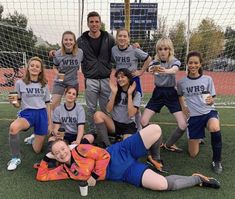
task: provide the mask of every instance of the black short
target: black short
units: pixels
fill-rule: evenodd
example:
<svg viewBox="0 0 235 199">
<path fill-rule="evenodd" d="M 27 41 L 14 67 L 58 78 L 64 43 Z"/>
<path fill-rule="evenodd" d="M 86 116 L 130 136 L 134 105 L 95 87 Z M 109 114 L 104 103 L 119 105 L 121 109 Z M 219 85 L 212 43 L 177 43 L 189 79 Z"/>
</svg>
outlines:
<svg viewBox="0 0 235 199">
<path fill-rule="evenodd" d="M 136 124 L 134 122 L 127 124 L 118 122 L 113 120 L 115 127 L 115 131 L 116 135 L 132 134 L 136 133 L 137 131 Z"/>
<path fill-rule="evenodd" d="M 155 87 L 151 98 L 148 103 L 147 102 L 146 108 L 151 110 L 159 114 L 163 106 L 166 106 L 170 112 L 171 113 L 173 114 L 174 113 L 182 110 L 181 107 L 176 89 L 173 87 Z"/>
</svg>

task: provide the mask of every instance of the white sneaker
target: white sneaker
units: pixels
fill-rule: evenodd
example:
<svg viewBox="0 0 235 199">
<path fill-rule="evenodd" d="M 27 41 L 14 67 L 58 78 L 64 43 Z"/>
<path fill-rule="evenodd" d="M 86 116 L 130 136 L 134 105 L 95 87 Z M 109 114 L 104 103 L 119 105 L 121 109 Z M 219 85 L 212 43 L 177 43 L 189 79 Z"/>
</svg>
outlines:
<svg viewBox="0 0 235 199">
<path fill-rule="evenodd" d="M 8 171 L 12 171 L 16 169 L 17 167 L 21 162 L 20 158 L 13 158 L 8 162 L 7 166 L 8 165 L 7 169 Z"/>
<path fill-rule="evenodd" d="M 35 136 L 33 133 L 31 136 L 25 138 L 24 141 L 26 144 L 32 144 L 34 140 Z"/>
</svg>

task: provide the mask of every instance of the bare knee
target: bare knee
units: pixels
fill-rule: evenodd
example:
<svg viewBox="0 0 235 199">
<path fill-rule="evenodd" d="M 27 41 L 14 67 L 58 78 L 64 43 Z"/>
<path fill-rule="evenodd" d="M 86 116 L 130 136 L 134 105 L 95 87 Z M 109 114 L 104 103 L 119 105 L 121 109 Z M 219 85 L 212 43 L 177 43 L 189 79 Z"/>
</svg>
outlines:
<svg viewBox="0 0 235 199">
<path fill-rule="evenodd" d="M 35 147 L 33 145 L 33 149 L 36 154 L 39 154 L 41 152 L 41 148 Z"/>
<path fill-rule="evenodd" d="M 187 127 L 187 123 L 184 121 L 183 121 L 179 123 L 178 126 L 183 132 Z"/>
<path fill-rule="evenodd" d="M 189 151 L 189 155 L 191 158 L 195 158 L 199 152 L 200 151 L 195 152 L 197 151 Z"/>
<path fill-rule="evenodd" d="M 16 135 L 19 131 L 17 127 L 13 122 L 10 126 L 9 130 L 9 134 Z"/>
<path fill-rule="evenodd" d="M 210 133 L 211 131 L 211 133 L 220 131 L 220 128 L 215 126 L 211 127 L 207 130 L 209 130 Z"/>
<path fill-rule="evenodd" d="M 148 125 L 149 121 L 149 120 L 144 117 L 141 117 L 140 122 L 141 126 L 144 127 Z"/>
<path fill-rule="evenodd" d="M 91 134 L 87 134 L 82 137 L 86 139 L 87 139 L 90 144 L 92 144 L 94 141 L 94 136 Z"/>
<path fill-rule="evenodd" d="M 147 129 L 145 130 L 147 134 L 148 133 L 151 138 L 156 141 L 157 140 L 158 140 L 162 133 L 160 126 L 156 124 L 151 124 L 149 125 L 145 128 L 143 129 Z"/>
<path fill-rule="evenodd" d="M 104 114 L 106 114 L 101 111 L 97 111 L 96 113 L 95 111 L 94 117 L 93 115 L 95 123 L 99 123 L 104 122 L 104 118 L 103 120 L 104 116 Z"/>
</svg>

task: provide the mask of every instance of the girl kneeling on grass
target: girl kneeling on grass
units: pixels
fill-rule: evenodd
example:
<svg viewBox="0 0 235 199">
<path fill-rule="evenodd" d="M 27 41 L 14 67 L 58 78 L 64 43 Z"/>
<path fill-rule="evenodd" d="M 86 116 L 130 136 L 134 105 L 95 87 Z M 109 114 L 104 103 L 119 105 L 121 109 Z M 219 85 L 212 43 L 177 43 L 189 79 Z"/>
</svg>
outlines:
<svg viewBox="0 0 235 199">
<path fill-rule="evenodd" d="M 34 127 L 34 132 L 35 136 L 34 140 L 32 144 L 33 149 L 37 154 L 42 150 L 44 140 L 48 132 L 48 126 L 51 131 L 50 106 L 50 95 L 49 90 L 47 86 L 47 80 L 45 79 L 43 63 L 41 59 L 37 57 L 32 57 L 29 61 L 25 76 L 24 78 L 17 81 L 15 86 L 18 96 L 17 103 L 14 103 L 14 99 L 9 95 L 9 100 L 11 104 L 16 107 L 20 107 L 21 109 L 19 116 L 16 120 L 11 123 L 9 130 L 9 142 L 11 151 L 12 159 L 8 163 L 7 170 L 15 170 L 21 162 L 20 156 L 19 135 L 19 131 L 26 130 L 31 127 Z"/>
<path fill-rule="evenodd" d="M 142 187 L 154 190 L 162 191 L 163 190 L 177 190 L 197 185 L 206 187 L 219 188 L 221 184 L 215 179 L 210 177 L 206 177 L 201 174 L 194 174 L 191 176 L 185 176 L 173 175 L 165 177 L 149 169 L 147 165 L 138 161 L 139 158 L 147 155 L 147 150 L 158 140 L 161 135 L 161 130 L 159 126 L 155 124 L 152 124 L 143 129 L 139 132 L 129 137 L 123 141 L 117 143 L 110 146 L 105 150 L 88 144 L 81 144 L 70 149 L 68 145 L 64 141 L 60 140 L 55 141 L 52 145 L 52 152 L 47 154 L 41 162 L 38 168 L 36 179 L 40 181 L 60 180 L 64 179 L 85 180 L 87 181 L 89 186 L 95 186 L 98 179 L 99 180 L 109 180 L 129 183 L 138 187 Z M 51 159 L 55 159 L 58 161 L 58 165 L 54 168 L 48 168 L 48 162 Z"/>
<path fill-rule="evenodd" d="M 179 93 L 182 108 L 185 114 L 189 117 L 188 122 L 188 150 L 191 157 L 195 157 L 199 152 L 199 148 L 200 140 L 205 137 L 205 128 L 207 128 L 211 135 L 211 142 L 213 153 L 212 164 L 212 168 L 214 172 L 218 174 L 222 172 L 221 157 L 222 145 L 222 141 L 220 129 L 220 125 L 218 113 L 215 109 L 214 102 L 214 97 L 216 96 L 214 84 L 212 78 L 208 76 L 202 74 L 202 58 L 200 52 L 190 52 L 187 57 L 188 72 L 188 76 L 179 81 L 177 85 L 178 95 Z M 207 96 L 204 102 L 203 98 L 203 93 L 207 93 Z M 185 107 L 184 100 L 186 101 L 187 107 Z"/>
</svg>

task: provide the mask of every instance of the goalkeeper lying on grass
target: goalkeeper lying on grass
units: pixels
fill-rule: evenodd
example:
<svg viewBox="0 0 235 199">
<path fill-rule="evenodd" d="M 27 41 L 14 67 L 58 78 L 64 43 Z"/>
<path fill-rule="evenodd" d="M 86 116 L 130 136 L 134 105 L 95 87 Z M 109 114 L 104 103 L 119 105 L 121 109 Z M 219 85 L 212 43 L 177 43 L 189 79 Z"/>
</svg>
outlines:
<svg viewBox="0 0 235 199">
<path fill-rule="evenodd" d="M 177 190 L 198 185 L 205 187 L 219 188 L 220 184 L 216 179 L 204 176 L 202 174 L 196 173 L 191 176 L 186 176 L 172 175 L 165 177 L 148 168 L 148 165 L 138 162 L 138 158 L 142 157 L 147 155 L 147 151 L 151 146 L 154 143 L 158 140 L 161 135 L 161 129 L 158 125 L 152 124 L 143 129 L 139 132 L 116 144 L 109 146 L 106 150 L 87 144 L 81 144 L 70 148 L 63 140 L 57 140 L 52 145 L 52 152 L 47 154 L 38 167 L 38 170 L 36 178 L 40 181 L 59 180 L 66 179 L 83 180 L 87 180 L 89 186 L 95 186 L 98 180 L 109 180 L 129 183 L 139 187 L 149 188 L 148 189 L 161 191 L 164 190 Z M 57 160 L 58 164 L 53 168 L 49 168 L 48 166 L 51 159 Z"/>
</svg>

